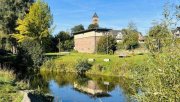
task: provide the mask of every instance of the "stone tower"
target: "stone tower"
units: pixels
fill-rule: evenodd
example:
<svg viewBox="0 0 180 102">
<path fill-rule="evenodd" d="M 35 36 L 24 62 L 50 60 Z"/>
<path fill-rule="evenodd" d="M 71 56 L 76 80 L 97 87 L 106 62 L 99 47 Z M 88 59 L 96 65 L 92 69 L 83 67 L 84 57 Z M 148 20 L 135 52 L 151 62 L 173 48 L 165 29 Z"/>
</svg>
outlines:
<svg viewBox="0 0 180 102">
<path fill-rule="evenodd" d="M 99 18 L 97 14 L 95 12 L 92 18 L 92 24 L 98 24 L 99 22 Z"/>
</svg>

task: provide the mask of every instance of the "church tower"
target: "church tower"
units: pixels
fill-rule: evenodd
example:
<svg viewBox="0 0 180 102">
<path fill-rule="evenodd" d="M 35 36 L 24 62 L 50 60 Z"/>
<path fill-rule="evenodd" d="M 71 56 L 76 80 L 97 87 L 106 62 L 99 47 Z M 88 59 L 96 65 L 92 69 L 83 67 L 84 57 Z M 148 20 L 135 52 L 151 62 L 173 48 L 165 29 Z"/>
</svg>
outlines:
<svg viewBox="0 0 180 102">
<path fill-rule="evenodd" d="M 99 22 L 99 18 L 97 14 L 95 12 L 92 18 L 92 24 L 98 24 Z"/>
</svg>

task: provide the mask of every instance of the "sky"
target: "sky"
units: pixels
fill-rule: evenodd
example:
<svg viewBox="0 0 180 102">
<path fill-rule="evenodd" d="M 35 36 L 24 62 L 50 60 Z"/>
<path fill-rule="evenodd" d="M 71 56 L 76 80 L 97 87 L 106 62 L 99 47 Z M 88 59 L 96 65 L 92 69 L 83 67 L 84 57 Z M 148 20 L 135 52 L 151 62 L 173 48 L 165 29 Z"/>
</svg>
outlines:
<svg viewBox="0 0 180 102">
<path fill-rule="evenodd" d="M 139 31 L 143 33 L 144 36 L 148 31 L 151 26 L 153 21 L 158 21 L 163 18 L 162 17 L 163 8 L 164 4 L 168 1 L 172 4 L 176 4 L 180 1 L 178 0 L 45 0 L 43 1 L 47 2 L 50 7 L 52 15 L 53 15 L 53 27 L 55 27 L 53 34 L 55 35 L 60 31 L 70 31 L 70 29 L 76 25 L 82 24 L 85 28 L 89 27 L 87 26 L 92 23 L 92 17 L 95 12 L 96 12 L 99 17 L 99 26 L 105 28 L 109 28 L 117 30 L 121 30 L 123 28 L 127 27 L 128 23 L 133 21 L 136 25 Z"/>
</svg>

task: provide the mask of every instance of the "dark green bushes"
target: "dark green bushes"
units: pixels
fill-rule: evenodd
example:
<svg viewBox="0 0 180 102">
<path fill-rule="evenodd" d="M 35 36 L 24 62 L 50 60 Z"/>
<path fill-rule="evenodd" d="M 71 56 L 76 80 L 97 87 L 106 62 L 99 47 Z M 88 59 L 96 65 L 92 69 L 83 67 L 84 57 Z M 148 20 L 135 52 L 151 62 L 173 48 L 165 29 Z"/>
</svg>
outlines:
<svg viewBox="0 0 180 102">
<path fill-rule="evenodd" d="M 78 74 L 85 74 L 85 72 L 89 70 L 91 67 L 91 63 L 90 65 L 86 59 L 80 59 L 82 60 L 78 60 L 77 65 L 75 67 L 77 71 Z"/>
<path fill-rule="evenodd" d="M 38 42 L 33 40 L 28 39 L 26 40 L 20 44 L 20 45 L 18 49 L 18 53 L 16 61 L 17 64 L 18 62 L 18 67 L 23 67 L 21 66 L 28 67 L 37 67 L 41 65 L 43 61 L 43 50 L 41 46 Z"/>
</svg>

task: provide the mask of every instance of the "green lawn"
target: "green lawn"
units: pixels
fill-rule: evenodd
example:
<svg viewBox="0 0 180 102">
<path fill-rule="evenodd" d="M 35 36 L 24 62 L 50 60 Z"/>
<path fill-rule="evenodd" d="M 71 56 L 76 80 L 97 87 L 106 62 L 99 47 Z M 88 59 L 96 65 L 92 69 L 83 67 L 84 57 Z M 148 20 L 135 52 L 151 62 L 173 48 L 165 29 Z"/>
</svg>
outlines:
<svg viewBox="0 0 180 102">
<path fill-rule="evenodd" d="M 41 69 L 43 71 L 56 71 L 54 72 L 60 71 L 75 72 L 75 66 L 77 62 L 78 59 L 95 59 L 95 61 L 93 62 L 88 62 L 92 64 L 92 68 L 86 73 L 92 74 L 107 75 L 116 76 L 121 75 L 124 73 L 126 73 L 127 68 L 129 68 L 135 65 L 139 64 L 143 64 L 143 62 L 147 60 L 147 55 L 132 55 L 128 57 L 124 58 L 120 58 L 116 55 L 106 55 L 94 54 L 76 53 L 72 53 L 68 54 L 65 54 L 55 58 L 56 59 L 53 59 L 44 63 Z M 110 62 L 106 62 L 102 61 L 105 59 L 110 59 Z M 52 52 L 51 55 L 53 55 Z M 56 55 L 55 53 L 54 55 Z"/>
</svg>

